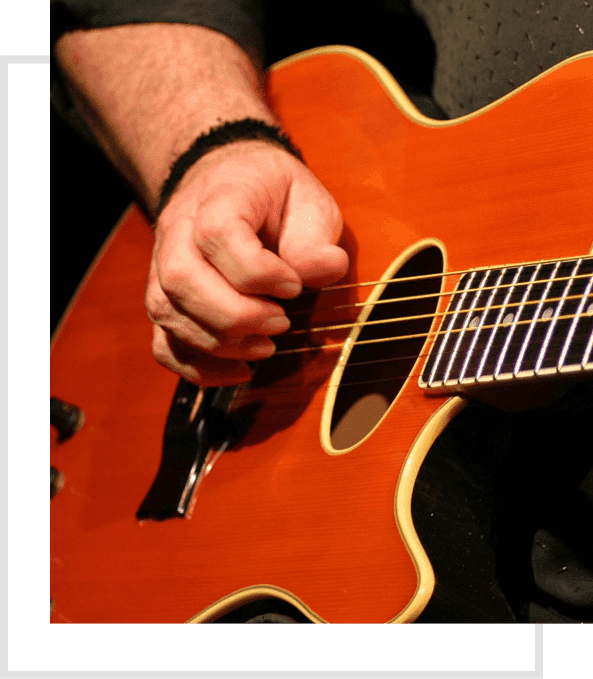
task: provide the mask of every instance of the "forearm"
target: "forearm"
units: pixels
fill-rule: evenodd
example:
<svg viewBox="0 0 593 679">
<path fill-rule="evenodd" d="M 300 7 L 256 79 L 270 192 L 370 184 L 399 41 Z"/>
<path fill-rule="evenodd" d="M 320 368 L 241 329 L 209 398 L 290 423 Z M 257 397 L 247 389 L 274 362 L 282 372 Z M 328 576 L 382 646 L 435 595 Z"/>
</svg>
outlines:
<svg viewBox="0 0 593 679">
<path fill-rule="evenodd" d="M 197 136 L 221 122 L 249 117 L 276 124 L 273 113 L 266 106 L 259 75 L 250 59 L 236 43 L 217 31 L 195 25 L 158 23 L 131 25 L 87 31 L 80 30 L 65 34 L 56 44 L 56 55 L 83 116 L 106 153 L 121 173 L 134 187 L 150 210 L 157 206 L 159 190 L 176 158 L 185 151 Z"/>
</svg>

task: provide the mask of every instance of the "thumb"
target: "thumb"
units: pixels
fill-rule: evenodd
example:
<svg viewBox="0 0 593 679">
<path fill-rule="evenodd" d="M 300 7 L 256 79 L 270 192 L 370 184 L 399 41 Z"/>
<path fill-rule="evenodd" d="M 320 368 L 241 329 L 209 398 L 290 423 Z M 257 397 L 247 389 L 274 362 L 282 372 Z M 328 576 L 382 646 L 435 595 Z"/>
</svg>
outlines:
<svg viewBox="0 0 593 679">
<path fill-rule="evenodd" d="M 299 276 L 305 285 L 312 287 L 321 287 L 335 282 L 345 276 L 349 265 L 347 253 L 337 245 L 342 232 L 343 224 L 341 213 L 334 199 L 325 188 L 306 167 L 302 166 L 302 172 L 292 183 L 284 211 L 278 244 L 278 254 Z"/>
</svg>

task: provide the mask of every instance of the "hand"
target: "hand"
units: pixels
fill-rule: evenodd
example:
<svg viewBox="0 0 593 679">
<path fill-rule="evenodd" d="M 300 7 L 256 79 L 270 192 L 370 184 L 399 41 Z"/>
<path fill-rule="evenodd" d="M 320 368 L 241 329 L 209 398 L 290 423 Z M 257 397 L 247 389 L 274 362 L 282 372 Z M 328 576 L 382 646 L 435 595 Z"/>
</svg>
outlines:
<svg viewBox="0 0 593 679">
<path fill-rule="evenodd" d="M 275 347 L 270 337 L 286 331 L 290 324 L 281 306 L 270 298 L 287 299 L 299 296 L 303 286 L 318 287 L 331 284 L 344 276 L 348 267 L 348 256 L 337 244 L 342 230 L 342 219 L 336 203 L 324 187 L 304 165 L 285 150 L 269 142 L 240 141 L 212 151 L 202 158 L 188 171 L 158 220 L 145 300 L 149 317 L 153 323 L 153 353 L 157 361 L 191 382 L 205 386 L 236 384 L 250 380 L 250 371 L 246 362 L 267 358 L 273 354 Z"/>
</svg>

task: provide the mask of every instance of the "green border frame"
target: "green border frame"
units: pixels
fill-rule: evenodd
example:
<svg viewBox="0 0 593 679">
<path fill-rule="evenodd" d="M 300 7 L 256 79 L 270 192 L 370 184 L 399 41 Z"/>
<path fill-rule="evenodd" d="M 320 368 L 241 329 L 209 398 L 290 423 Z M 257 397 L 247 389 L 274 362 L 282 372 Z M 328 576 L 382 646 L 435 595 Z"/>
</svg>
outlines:
<svg viewBox="0 0 593 679">
<path fill-rule="evenodd" d="M 47 469 L 40 463 L 40 453 L 47 444 L 47 393 L 43 390 L 49 382 L 45 329 L 49 321 L 49 65 L 10 65 L 8 69 L 9 93 L 9 196 L 8 421 L 9 536 L 8 563 L 9 589 L 8 670 L 421 670 L 425 671 L 534 670 L 534 629 L 532 625 L 351 626 L 224 626 L 50 625 L 47 614 L 49 526 L 47 507 Z M 2 50 L 4 54 L 48 54 L 48 0 L 38 0 L 11 7 L 3 13 Z M 545 628 L 544 673 L 546 678 L 587 675 L 591 668 L 585 650 L 591 640 L 591 628 L 559 625 Z"/>
</svg>

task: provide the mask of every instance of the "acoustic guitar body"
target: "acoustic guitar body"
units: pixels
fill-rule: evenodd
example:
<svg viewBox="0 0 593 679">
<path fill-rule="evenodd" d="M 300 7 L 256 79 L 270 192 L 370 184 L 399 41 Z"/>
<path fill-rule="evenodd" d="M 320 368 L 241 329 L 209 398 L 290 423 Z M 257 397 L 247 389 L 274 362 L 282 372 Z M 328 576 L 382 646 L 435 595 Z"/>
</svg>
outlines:
<svg viewBox="0 0 593 679">
<path fill-rule="evenodd" d="M 343 244 L 352 259 L 344 287 L 301 297 L 292 328 L 332 328 L 287 336 L 277 355 L 258 364 L 253 383 L 238 390 L 228 411 L 239 434 L 228 451 L 212 451 L 185 518 L 139 521 L 135 515 L 157 474 L 162 452 L 163 432 L 179 378 L 156 364 L 151 354 L 151 328 L 142 302 L 152 242 L 150 227 L 137 206 L 125 214 L 86 277 L 54 337 L 51 358 L 51 394 L 84 409 L 87 423 L 70 440 L 52 447 L 51 462 L 65 474 L 64 488 L 51 502 L 51 596 L 55 603 L 52 623 L 169 623 L 210 621 L 248 601 L 271 595 L 292 603 L 314 622 L 368 623 L 413 621 L 427 605 L 434 587 L 433 571 L 412 525 L 410 508 L 414 478 L 434 440 L 465 404 L 464 397 L 428 394 L 418 386 L 418 376 L 447 300 L 462 270 L 589 254 L 592 242 L 593 111 L 593 54 L 573 58 L 478 113 L 451 121 L 431 121 L 419 114 L 385 70 L 370 57 L 352 48 L 332 47 L 297 55 L 270 70 L 268 88 L 270 101 L 308 165 L 338 201 L 345 222 Z M 382 305 L 362 307 L 360 303 L 385 299 L 394 278 L 410 278 L 404 285 L 413 309 L 427 309 L 427 319 L 406 326 L 416 340 L 384 341 L 397 333 L 393 323 L 377 323 L 378 330 L 360 330 L 362 322 L 380 318 Z M 381 340 L 359 345 L 362 338 Z"/>
</svg>

